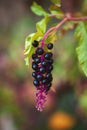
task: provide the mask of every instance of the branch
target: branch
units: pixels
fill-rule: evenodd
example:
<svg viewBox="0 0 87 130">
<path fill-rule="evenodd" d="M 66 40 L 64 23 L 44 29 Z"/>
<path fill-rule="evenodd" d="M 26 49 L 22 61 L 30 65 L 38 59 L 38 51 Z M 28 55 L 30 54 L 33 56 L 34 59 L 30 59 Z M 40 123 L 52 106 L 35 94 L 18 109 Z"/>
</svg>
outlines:
<svg viewBox="0 0 87 130">
<path fill-rule="evenodd" d="M 71 13 L 67 13 L 66 16 L 67 17 L 69 21 L 83 21 L 87 20 L 87 17 L 73 17 Z"/>
<path fill-rule="evenodd" d="M 81 17 L 77 18 L 72 16 L 71 13 L 67 13 L 65 16 L 65 18 L 56 26 L 51 28 L 45 33 L 41 42 L 42 42 L 42 49 L 44 46 L 45 41 L 49 34 L 53 31 L 57 32 L 60 27 L 68 21 L 83 21 L 87 20 L 87 17 Z M 55 13 L 54 15 L 50 15 L 50 17 L 57 17 L 57 15 Z"/>
<path fill-rule="evenodd" d="M 68 20 L 73 21 L 83 21 L 87 20 L 87 17 L 81 17 L 77 18 L 75 17 L 72 17 L 68 18 Z"/>
<path fill-rule="evenodd" d="M 65 23 L 66 23 L 67 20 L 68 22 L 68 18 L 66 16 L 58 25 L 49 29 L 45 34 L 42 40 L 42 49 L 44 47 L 44 43 L 46 39 L 50 33 L 51 31 L 55 31 L 55 32 Z"/>
<path fill-rule="evenodd" d="M 65 16 L 69 19 L 67 20 L 74 21 L 83 21 L 87 20 L 87 17 L 73 17 L 71 13 L 67 13 Z M 55 17 L 55 18 L 60 15 L 57 14 L 50 14 L 49 17 Z"/>
</svg>

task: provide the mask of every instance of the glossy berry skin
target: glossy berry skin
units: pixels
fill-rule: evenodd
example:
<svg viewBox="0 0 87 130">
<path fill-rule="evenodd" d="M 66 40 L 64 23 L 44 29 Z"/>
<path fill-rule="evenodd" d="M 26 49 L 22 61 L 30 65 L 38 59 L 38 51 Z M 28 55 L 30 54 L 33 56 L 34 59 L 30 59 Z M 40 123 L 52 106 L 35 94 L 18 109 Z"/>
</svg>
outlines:
<svg viewBox="0 0 87 130">
<path fill-rule="evenodd" d="M 39 81 L 35 79 L 33 82 L 33 83 L 35 86 L 39 86 Z"/>
<path fill-rule="evenodd" d="M 49 72 L 53 70 L 53 65 L 50 65 L 48 68 L 48 70 Z"/>
<path fill-rule="evenodd" d="M 43 76 L 39 74 L 37 76 L 37 80 L 40 81 L 43 79 Z"/>
<path fill-rule="evenodd" d="M 47 70 L 43 67 L 41 67 L 40 70 L 41 74 L 44 74 L 46 71 Z"/>
<path fill-rule="evenodd" d="M 39 45 L 38 41 L 34 40 L 35 41 L 31 44 L 35 47 L 37 47 Z"/>
<path fill-rule="evenodd" d="M 34 63 L 32 65 L 32 69 L 35 70 L 39 69 L 38 68 L 38 65 Z"/>
<path fill-rule="evenodd" d="M 53 48 L 53 44 L 51 43 L 50 42 L 47 46 L 47 48 L 51 50 Z"/>
<path fill-rule="evenodd" d="M 35 79 L 37 75 L 35 72 L 32 72 L 32 75 Z"/>
<path fill-rule="evenodd" d="M 33 60 L 38 56 L 36 54 L 32 54 L 32 58 Z"/>
<path fill-rule="evenodd" d="M 52 84 L 50 83 L 46 85 L 48 88 L 51 87 Z"/>
<path fill-rule="evenodd" d="M 50 83 L 53 79 L 53 77 L 50 77 L 48 80 Z"/>
<path fill-rule="evenodd" d="M 52 77 L 52 74 L 50 72 L 46 74 L 46 78 L 48 78 Z"/>
<path fill-rule="evenodd" d="M 45 57 L 45 59 L 49 60 L 49 58 L 50 60 L 53 54 L 51 52 L 47 52 L 49 53 L 46 53 L 44 57 Z"/>
<path fill-rule="evenodd" d="M 47 82 L 47 79 L 43 79 L 42 82 L 42 84 L 47 84 L 48 80 Z"/>
<path fill-rule="evenodd" d="M 47 61 L 43 61 L 41 64 L 43 65 L 41 66 L 45 66 L 43 67 L 47 66 L 48 62 L 47 64 Z"/>
<path fill-rule="evenodd" d="M 37 62 L 37 64 L 41 62 L 39 61 L 41 61 L 39 57 L 36 57 L 34 60 L 36 64 Z"/>
<path fill-rule="evenodd" d="M 49 91 L 51 86 L 53 85 L 50 83 L 45 86 L 46 87 L 46 91 Z"/>
<path fill-rule="evenodd" d="M 53 64 L 53 59 L 49 59 L 48 63 L 51 64 Z"/>
<path fill-rule="evenodd" d="M 41 47 L 37 48 L 36 53 L 36 54 L 41 55 L 45 52 L 44 51 Z"/>
</svg>

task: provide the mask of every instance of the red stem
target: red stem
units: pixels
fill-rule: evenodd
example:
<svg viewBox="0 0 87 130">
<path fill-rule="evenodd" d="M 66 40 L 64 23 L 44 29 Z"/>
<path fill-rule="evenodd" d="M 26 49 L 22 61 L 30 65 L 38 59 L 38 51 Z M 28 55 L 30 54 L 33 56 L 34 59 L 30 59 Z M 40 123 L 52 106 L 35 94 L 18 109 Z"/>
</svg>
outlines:
<svg viewBox="0 0 87 130">
<path fill-rule="evenodd" d="M 67 20 L 68 22 L 68 18 L 66 16 L 58 25 L 49 29 L 45 34 L 42 40 L 42 47 L 43 49 L 44 45 L 46 39 L 50 33 L 50 32 L 54 30 L 56 32 Z"/>
<path fill-rule="evenodd" d="M 45 41 L 48 36 L 50 33 L 50 32 L 54 31 L 57 32 L 60 27 L 65 23 L 68 21 L 83 21 L 87 20 L 87 17 L 83 17 L 75 18 L 77 17 L 72 17 L 70 13 L 67 13 L 65 18 L 56 26 L 51 28 L 45 33 L 43 38 L 41 42 L 42 42 L 42 46 L 41 46 L 43 49 Z M 56 17 L 58 15 L 52 15 L 52 17 Z M 50 16 L 51 16 L 51 15 L 50 14 Z"/>
<path fill-rule="evenodd" d="M 68 18 L 68 20 L 73 21 L 83 21 L 87 20 L 87 17 L 81 17 L 77 18 L 73 17 L 69 17 L 71 18 Z"/>
</svg>

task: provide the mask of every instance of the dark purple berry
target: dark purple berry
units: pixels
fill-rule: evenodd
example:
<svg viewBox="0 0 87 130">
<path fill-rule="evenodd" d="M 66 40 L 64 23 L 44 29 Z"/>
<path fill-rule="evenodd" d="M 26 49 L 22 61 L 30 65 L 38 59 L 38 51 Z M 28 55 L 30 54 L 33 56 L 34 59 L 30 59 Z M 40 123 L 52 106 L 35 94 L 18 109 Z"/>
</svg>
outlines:
<svg viewBox="0 0 87 130">
<path fill-rule="evenodd" d="M 49 71 L 49 72 L 53 70 L 53 66 L 51 65 L 50 65 L 47 70 Z"/>
<path fill-rule="evenodd" d="M 35 47 L 37 47 L 39 43 L 37 42 L 39 41 L 33 40 L 35 41 L 31 44 Z"/>
<path fill-rule="evenodd" d="M 32 75 L 35 79 L 37 75 L 35 72 L 32 72 Z"/>
<path fill-rule="evenodd" d="M 32 58 L 33 60 L 38 56 L 36 54 L 32 54 Z"/>
<path fill-rule="evenodd" d="M 53 77 L 49 77 L 48 81 L 51 82 L 53 79 Z"/>
<path fill-rule="evenodd" d="M 39 86 L 39 81 L 35 79 L 33 82 L 33 83 L 35 86 Z"/>
<path fill-rule="evenodd" d="M 49 58 L 50 60 L 53 55 L 51 52 L 47 52 L 44 57 L 45 57 L 45 59 L 49 60 Z"/>
<path fill-rule="evenodd" d="M 32 66 L 33 70 L 37 70 L 38 69 L 38 65 L 35 63 L 33 63 Z"/>
<path fill-rule="evenodd" d="M 43 79 L 42 82 L 42 84 L 47 84 L 48 80 L 47 82 L 47 79 Z"/>
<path fill-rule="evenodd" d="M 46 74 L 46 78 L 48 79 L 48 78 L 52 77 L 52 74 L 50 72 Z"/>
<path fill-rule="evenodd" d="M 48 62 L 48 63 L 53 64 L 53 59 L 50 59 Z"/>
<path fill-rule="evenodd" d="M 37 80 L 40 81 L 42 80 L 43 76 L 39 74 L 37 76 Z"/>
<path fill-rule="evenodd" d="M 43 67 L 42 68 L 41 66 L 40 71 L 43 75 L 46 71 L 47 70 Z"/>
<path fill-rule="evenodd" d="M 36 54 L 41 55 L 45 52 L 44 51 L 41 47 L 37 48 L 36 53 Z"/>
<path fill-rule="evenodd" d="M 50 42 L 47 46 L 48 49 L 52 49 L 53 48 L 53 44 L 51 43 Z"/>
<path fill-rule="evenodd" d="M 41 66 L 47 66 L 48 62 L 47 64 L 47 61 L 43 61 L 41 64 L 43 65 Z"/>
<path fill-rule="evenodd" d="M 49 91 L 51 86 L 53 85 L 50 83 L 45 86 L 46 87 L 46 91 Z"/>
<path fill-rule="evenodd" d="M 37 64 L 41 62 L 39 61 L 41 61 L 39 57 L 36 57 L 34 60 L 36 64 L 37 62 Z"/>
</svg>

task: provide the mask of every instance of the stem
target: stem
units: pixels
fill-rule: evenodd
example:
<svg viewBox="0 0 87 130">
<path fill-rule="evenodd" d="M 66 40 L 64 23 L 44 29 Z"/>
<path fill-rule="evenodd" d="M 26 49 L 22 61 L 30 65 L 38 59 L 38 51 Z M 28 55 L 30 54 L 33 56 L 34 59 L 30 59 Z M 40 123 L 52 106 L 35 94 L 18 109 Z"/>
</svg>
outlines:
<svg viewBox="0 0 87 130">
<path fill-rule="evenodd" d="M 66 16 L 68 19 L 68 20 L 73 21 L 83 21 L 87 20 L 87 17 L 80 17 L 76 18 L 78 17 L 73 17 L 71 13 L 67 13 Z M 60 15 L 56 14 L 50 14 L 49 17 L 54 17 L 52 18 L 56 17 L 55 18 Z"/>
<path fill-rule="evenodd" d="M 46 39 L 50 33 L 50 32 L 54 31 L 57 32 L 60 27 L 65 23 L 68 21 L 83 21 L 87 20 L 87 17 L 80 17 L 78 18 L 74 17 L 69 13 L 67 13 L 64 19 L 56 26 L 51 28 L 45 33 L 43 38 L 41 42 L 42 42 L 41 48 L 42 47 L 43 49 L 44 45 Z M 57 15 L 55 13 L 54 15 L 50 15 L 50 17 L 56 17 Z"/>
<path fill-rule="evenodd" d="M 72 17 L 68 18 L 68 20 L 73 21 L 83 21 L 87 20 L 87 17 L 81 17 L 77 18 L 75 17 Z"/>
<path fill-rule="evenodd" d="M 42 40 L 42 47 L 43 49 L 44 45 L 46 39 L 50 33 L 50 32 L 54 30 L 56 32 L 67 20 L 68 22 L 68 18 L 66 16 L 58 25 L 49 29 L 45 34 Z"/>
</svg>

